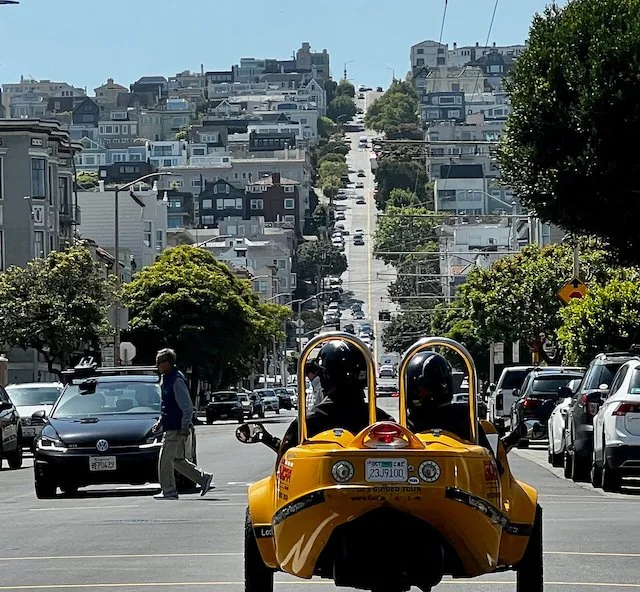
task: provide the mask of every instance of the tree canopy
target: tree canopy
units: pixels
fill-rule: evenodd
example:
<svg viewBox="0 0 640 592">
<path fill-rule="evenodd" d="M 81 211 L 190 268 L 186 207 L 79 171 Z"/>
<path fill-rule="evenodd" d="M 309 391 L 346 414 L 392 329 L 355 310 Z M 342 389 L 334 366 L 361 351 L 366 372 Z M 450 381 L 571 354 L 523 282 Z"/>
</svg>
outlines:
<svg viewBox="0 0 640 592">
<path fill-rule="evenodd" d="M 354 85 L 347 80 L 341 79 L 337 86 L 336 95 L 344 95 L 351 98 L 355 98 L 355 89 Z"/>
<path fill-rule="evenodd" d="M 376 197 L 376 202 L 379 209 L 383 210 L 386 208 L 392 192 L 395 189 L 403 189 L 414 193 L 421 204 L 426 205 L 429 197 L 428 186 L 429 181 L 424 165 L 414 162 L 399 161 L 392 159 L 384 159 L 379 164 L 376 170 L 375 175 L 378 185 L 378 193 Z"/>
<path fill-rule="evenodd" d="M 137 358 L 150 362 L 159 347 L 172 347 L 177 351 L 179 365 L 186 370 L 191 368 L 193 389 L 200 378 L 208 379 L 217 389 L 232 385 L 251 371 L 263 347 L 269 345 L 274 337 L 281 339 L 283 323 L 290 313 L 288 308 L 271 304 L 261 304 L 249 281 L 238 279 L 226 264 L 218 261 L 206 250 L 192 246 L 181 246 L 165 250 L 154 263 L 138 272 L 132 282 L 126 285 L 123 291 L 123 299 L 130 312 L 130 338 L 139 350 Z"/>
<path fill-rule="evenodd" d="M 389 206 L 385 211 L 385 215 L 380 218 L 374 237 L 374 251 L 382 253 L 408 251 L 415 252 L 429 248 L 436 239 L 435 230 L 437 223 L 436 218 L 427 216 L 428 210 L 422 208 L 408 207 L 400 208 Z M 405 257 L 401 255 L 388 255 L 382 254 L 378 257 L 386 263 L 396 263 Z"/>
<path fill-rule="evenodd" d="M 365 118 L 365 123 L 367 127 L 389 135 L 393 135 L 399 132 L 417 128 L 419 121 L 418 113 L 419 105 L 417 95 L 409 82 L 403 81 L 394 81 L 387 91 L 376 101 L 369 106 Z"/>
<path fill-rule="evenodd" d="M 112 281 L 103 277 L 99 264 L 92 259 L 90 251 L 84 247 L 78 246 L 64 251 L 52 251 L 47 257 L 31 261 L 24 267 L 11 267 L 4 273 L 0 274 L 0 342 L 11 347 L 36 349 L 46 360 L 50 372 L 57 373 L 55 365 L 60 364 L 63 369 L 69 364 L 73 355 L 88 349 L 95 351 L 100 349 L 100 341 L 108 333 L 107 310 L 112 301 L 114 285 Z"/>
<path fill-rule="evenodd" d="M 384 328 L 382 334 L 382 344 L 387 351 L 393 352 L 401 354 L 411 345 L 420 338 L 431 334 L 431 322 L 429 314 L 415 313 L 403 313 L 392 318 L 391 322 L 387 323 Z"/>
<path fill-rule="evenodd" d="M 316 278 L 318 273 L 318 266 L 321 266 L 322 274 L 340 276 L 347 268 L 347 261 L 346 256 L 327 240 L 320 239 L 316 241 L 310 241 L 303 243 L 298 247 L 297 252 L 296 270 L 299 280 L 312 280 Z"/>
<path fill-rule="evenodd" d="M 506 84 L 512 110 L 498 152 L 503 181 L 512 188 L 523 203 L 532 208 L 542 217 L 570 231 L 605 238 L 617 252 L 621 261 L 635 264 L 640 263 L 640 235 L 635 224 L 640 214 L 640 163 L 633 150 L 626 148 L 626 139 L 640 135 L 640 119 L 637 106 L 640 101 L 640 6 L 637 0 L 574 0 L 563 7 L 553 4 L 534 18 L 527 49 L 517 60 L 515 69 Z"/>
<path fill-rule="evenodd" d="M 322 116 L 318 118 L 318 134 L 323 138 L 328 138 L 335 132 L 337 127 L 334 121 L 329 118 L 330 117 Z"/>
<path fill-rule="evenodd" d="M 558 331 L 558 342 L 563 350 L 566 362 L 587 364 L 597 353 L 604 351 L 627 351 L 631 345 L 640 343 L 640 277 L 636 273 L 625 278 L 615 278 L 603 285 L 593 285 L 584 298 L 574 300 L 560 311 L 562 324 Z"/>
<path fill-rule="evenodd" d="M 356 105 L 352 98 L 344 94 L 342 95 L 338 95 L 330 101 L 327 107 L 327 116 L 336 122 L 353 118 L 356 115 L 357 109 Z"/>
</svg>

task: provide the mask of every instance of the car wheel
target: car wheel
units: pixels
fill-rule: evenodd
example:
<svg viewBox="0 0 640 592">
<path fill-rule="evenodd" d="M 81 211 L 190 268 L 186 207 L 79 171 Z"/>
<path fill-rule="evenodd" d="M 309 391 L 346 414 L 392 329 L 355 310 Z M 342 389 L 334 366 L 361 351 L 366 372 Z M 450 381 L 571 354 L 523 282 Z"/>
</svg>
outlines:
<svg viewBox="0 0 640 592">
<path fill-rule="evenodd" d="M 265 417 L 265 413 L 263 409 L 258 415 L 259 418 L 264 419 Z"/>
<path fill-rule="evenodd" d="M 577 455 L 574 450 L 572 466 L 571 479 L 575 482 L 587 482 L 590 478 L 590 458 L 586 459 L 578 455 Z"/>
<path fill-rule="evenodd" d="M 601 472 L 601 485 L 603 490 L 607 492 L 620 492 L 621 488 L 621 475 L 619 470 L 613 469 L 607 466 L 606 460 L 604 460 Z"/>
<path fill-rule="evenodd" d="M 66 496 L 70 496 L 68 497 L 74 496 L 77 494 L 78 490 L 78 486 L 76 485 L 63 485 L 65 486 L 60 486 L 61 492 Z"/>
<path fill-rule="evenodd" d="M 523 558 L 516 566 L 517 581 L 516 586 L 516 592 L 543 592 L 543 551 L 542 528 L 542 509 L 540 505 L 537 505 L 535 518 L 532 530 Z"/>
<path fill-rule="evenodd" d="M 566 479 L 570 479 L 572 474 L 573 456 L 565 449 L 563 456 L 563 475 Z"/>
<path fill-rule="evenodd" d="M 280 414 L 280 410 L 278 407 L 275 411 L 275 413 L 279 415 Z"/>
<path fill-rule="evenodd" d="M 551 456 L 550 462 L 552 466 L 558 468 L 563 467 L 563 460 L 564 456 L 562 452 L 558 453 L 552 453 Z"/>
<path fill-rule="evenodd" d="M 206 421 L 207 425 L 212 425 L 214 422 L 213 418 L 209 417 L 206 417 Z"/>
<path fill-rule="evenodd" d="M 48 479 L 40 477 L 41 478 L 36 477 L 34 484 L 36 497 L 39 499 L 48 499 L 55 498 L 57 486 L 54 482 Z"/>
<path fill-rule="evenodd" d="M 240 416 L 238 419 L 238 423 L 241 424 L 243 424 L 245 422 L 245 418 L 244 416 Z"/>
<path fill-rule="evenodd" d="M 22 448 L 20 444 L 20 436 L 18 436 L 18 443 L 17 447 L 15 451 L 11 453 L 7 453 L 6 456 L 8 463 L 10 469 L 16 470 L 21 468 L 23 464 L 23 453 Z"/>
<path fill-rule="evenodd" d="M 591 483 L 594 488 L 602 488 L 602 469 L 597 465 L 595 457 L 595 449 L 592 454 L 592 460 L 591 473 L 590 475 L 591 479 Z"/>
<path fill-rule="evenodd" d="M 273 592 L 274 588 L 274 574 L 273 570 L 266 566 L 261 557 L 252 523 L 250 517 L 249 510 L 247 507 L 245 524 L 244 561 L 245 592 Z"/>
<path fill-rule="evenodd" d="M 529 440 L 527 439 L 520 439 L 517 444 L 517 448 L 522 449 L 530 448 L 529 447 Z"/>
</svg>

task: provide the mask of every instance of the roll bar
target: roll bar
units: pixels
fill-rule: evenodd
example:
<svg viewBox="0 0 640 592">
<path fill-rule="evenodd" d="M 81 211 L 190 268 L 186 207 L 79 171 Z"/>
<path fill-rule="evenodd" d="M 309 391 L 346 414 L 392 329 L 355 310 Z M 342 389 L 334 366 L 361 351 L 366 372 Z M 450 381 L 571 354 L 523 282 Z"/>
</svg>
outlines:
<svg viewBox="0 0 640 592">
<path fill-rule="evenodd" d="M 306 409 L 306 389 L 305 384 L 306 380 L 305 369 L 309 356 L 313 350 L 327 342 L 335 340 L 342 340 L 358 348 L 363 354 L 367 363 L 369 423 L 373 424 L 377 421 L 376 402 L 376 371 L 373 356 L 365 343 L 357 337 L 348 333 L 335 331 L 321 334 L 316 336 L 310 340 L 301 353 L 298 363 L 297 379 L 298 383 L 298 406 L 299 442 L 304 444 L 307 440 Z"/>
<path fill-rule="evenodd" d="M 477 444 L 479 440 L 478 421 L 478 407 L 477 396 L 478 390 L 476 366 L 468 350 L 460 343 L 452 339 L 441 337 L 425 337 L 413 344 L 404 354 L 400 364 L 399 373 L 399 422 L 401 426 L 407 427 L 407 396 L 406 392 L 407 382 L 406 369 L 413 356 L 423 351 L 436 347 L 445 347 L 457 353 L 464 361 L 468 372 L 469 392 L 469 401 L 471 432 L 471 440 Z"/>
</svg>

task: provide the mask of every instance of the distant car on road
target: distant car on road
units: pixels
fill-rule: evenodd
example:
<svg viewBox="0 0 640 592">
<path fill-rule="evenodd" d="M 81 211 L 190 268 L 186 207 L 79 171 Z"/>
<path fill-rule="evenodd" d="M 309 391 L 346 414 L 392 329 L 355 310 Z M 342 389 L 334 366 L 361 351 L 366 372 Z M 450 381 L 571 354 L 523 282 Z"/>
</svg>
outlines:
<svg viewBox="0 0 640 592">
<path fill-rule="evenodd" d="M 279 400 L 274 390 L 272 389 L 257 389 L 253 391 L 253 392 L 259 395 L 263 402 L 265 411 L 273 411 L 277 414 L 281 413 L 280 412 Z"/>
<path fill-rule="evenodd" d="M 365 245 L 364 238 L 361 236 L 363 235 L 355 235 L 353 238 L 353 245 L 356 246 L 361 246 Z"/>
<path fill-rule="evenodd" d="M 359 169 L 357 173 L 357 176 L 360 177 L 366 177 L 366 174 L 364 170 L 360 169 Z"/>
<path fill-rule="evenodd" d="M 252 409 L 251 402 L 245 394 L 241 395 L 235 391 L 219 391 L 212 393 L 212 401 L 207 404 L 205 412 L 207 424 L 212 424 L 217 420 L 233 419 L 243 424 L 245 417 L 250 417 Z"/>
<path fill-rule="evenodd" d="M 365 205 L 366 203 L 366 201 L 364 197 L 363 196 L 359 196 L 356 200 L 356 204 L 359 205 Z"/>
<path fill-rule="evenodd" d="M 16 408 L 21 419 L 21 447 L 33 447 L 36 439 L 39 435 L 53 406 L 62 392 L 63 384 L 56 382 L 54 383 L 34 383 L 12 384 L 7 386 L 6 391 Z M 44 418 L 42 413 L 37 412 L 44 412 Z"/>
<path fill-rule="evenodd" d="M 362 182 L 357 182 L 356 185 L 356 189 L 364 189 L 364 183 Z"/>
<path fill-rule="evenodd" d="M 385 364 L 385 365 L 380 366 L 379 371 L 379 378 L 387 377 L 390 378 L 395 378 L 397 374 L 396 369 L 394 366 Z"/>
<path fill-rule="evenodd" d="M 378 86 L 376 90 L 376 92 L 380 92 L 378 93 L 384 92 L 382 87 L 380 86 Z"/>
<path fill-rule="evenodd" d="M 17 410 L 4 389 L 0 386 L 0 470 L 1 470 L 3 457 L 7 459 L 10 469 L 18 469 L 22 467 L 23 458 L 22 449 L 20 444 L 21 436 L 21 426 L 20 417 Z"/>
</svg>

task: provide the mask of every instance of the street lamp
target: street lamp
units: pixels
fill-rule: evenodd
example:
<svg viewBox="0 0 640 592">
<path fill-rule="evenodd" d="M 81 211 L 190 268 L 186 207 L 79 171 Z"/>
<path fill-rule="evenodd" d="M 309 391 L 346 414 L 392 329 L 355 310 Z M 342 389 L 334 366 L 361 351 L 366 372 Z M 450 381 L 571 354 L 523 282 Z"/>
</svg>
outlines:
<svg viewBox="0 0 640 592">
<path fill-rule="evenodd" d="M 0 0 L 0 5 L 15 5 L 20 3 L 16 0 Z"/>
<path fill-rule="evenodd" d="M 115 270 L 118 283 L 120 279 L 119 260 L 119 195 L 120 191 L 127 189 L 148 179 L 161 176 L 174 176 L 173 172 L 155 172 L 144 175 L 130 182 L 115 187 L 114 206 L 115 232 L 114 240 Z M 119 319 L 120 309 L 119 302 L 116 297 L 114 309 L 115 314 L 114 323 L 114 329 L 115 333 L 114 340 L 114 363 L 117 367 L 119 363 L 120 331 L 120 317 Z"/>
<path fill-rule="evenodd" d="M 392 73 L 392 79 L 394 83 L 396 79 L 395 76 L 395 69 L 392 67 L 387 66 L 386 69 L 391 71 Z"/>
<path fill-rule="evenodd" d="M 356 60 L 352 59 L 347 61 L 344 64 L 344 79 L 345 81 L 348 79 L 347 76 L 347 65 L 354 62 Z"/>
</svg>

